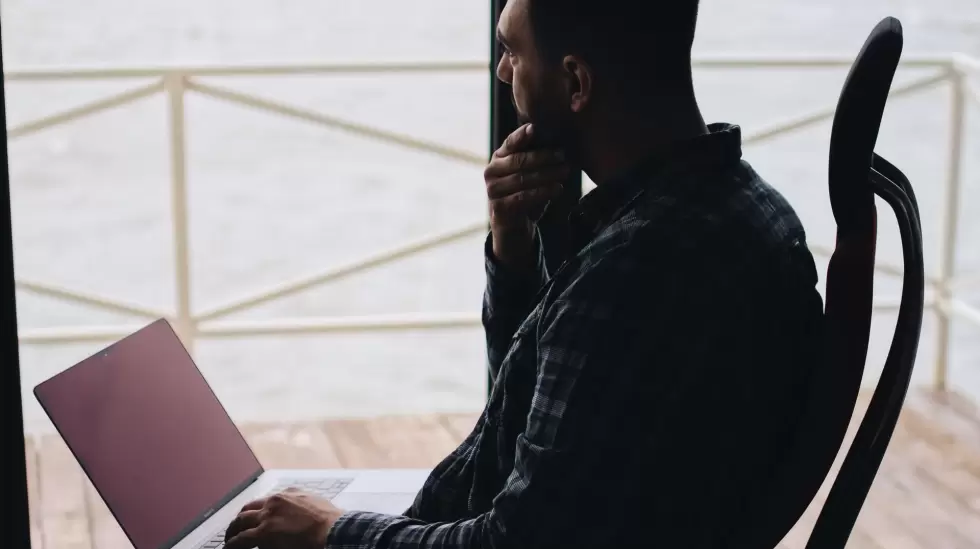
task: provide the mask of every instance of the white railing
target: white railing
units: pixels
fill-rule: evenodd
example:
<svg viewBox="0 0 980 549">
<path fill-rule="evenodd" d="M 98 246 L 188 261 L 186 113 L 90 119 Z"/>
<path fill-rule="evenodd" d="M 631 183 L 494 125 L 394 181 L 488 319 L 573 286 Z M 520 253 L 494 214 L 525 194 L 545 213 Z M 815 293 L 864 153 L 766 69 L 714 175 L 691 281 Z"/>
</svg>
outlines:
<svg viewBox="0 0 980 549">
<path fill-rule="evenodd" d="M 489 71 L 486 61 L 447 63 L 314 65 L 290 66 L 117 68 L 14 70 L 5 73 L 5 82 L 83 81 L 143 78 L 153 79 L 152 83 L 7 129 L 9 141 L 162 93 L 169 97 L 172 222 L 177 303 L 174 311 L 160 311 L 102 296 L 91 295 L 21 278 L 16 283 L 21 290 L 148 319 L 168 317 L 190 349 L 199 337 L 234 337 L 260 335 L 466 327 L 480 326 L 478 312 L 236 321 L 225 319 L 228 315 L 485 231 L 485 218 L 457 229 L 410 242 L 273 287 L 260 290 L 227 303 L 196 311 L 191 304 L 185 139 L 185 94 L 192 92 L 317 125 L 340 130 L 468 164 L 483 165 L 484 156 L 376 128 L 234 90 L 200 82 L 199 77 L 317 75 L 364 73 Z M 905 58 L 903 68 L 934 69 L 934 73 L 893 89 L 891 97 L 911 94 L 949 83 L 952 90 L 948 177 L 946 182 L 939 275 L 928 279 L 930 294 L 925 305 L 936 314 L 938 321 L 934 384 L 940 391 L 946 384 L 951 319 L 958 317 L 980 327 L 980 311 L 955 297 L 955 291 L 980 284 L 980 276 L 960 277 L 954 273 L 965 112 L 969 100 L 980 104 L 980 94 L 967 83 L 967 74 L 980 74 L 980 61 L 959 55 L 949 57 Z M 19 333 L 20 344 L 57 344 L 112 341 L 136 330 L 138 325 L 92 327 L 65 327 L 25 330 Z M 753 58 L 721 57 L 696 59 L 699 68 L 846 68 L 854 61 L 849 58 Z M 758 143 L 833 118 L 834 106 L 773 124 L 744 138 L 745 144 Z M 896 310 L 898 299 L 876 296 L 875 307 L 880 310 Z M 877 269 L 884 274 L 901 276 L 901 268 L 879 262 Z M 815 246 L 815 253 L 828 256 L 832 250 Z"/>
</svg>

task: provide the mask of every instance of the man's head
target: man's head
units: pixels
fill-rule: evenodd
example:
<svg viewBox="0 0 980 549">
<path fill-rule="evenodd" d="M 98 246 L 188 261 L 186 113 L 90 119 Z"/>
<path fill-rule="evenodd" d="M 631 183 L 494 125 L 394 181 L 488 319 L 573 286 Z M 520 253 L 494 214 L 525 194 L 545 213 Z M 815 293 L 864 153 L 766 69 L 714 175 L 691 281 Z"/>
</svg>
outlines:
<svg viewBox="0 0 980 549">
<path fill-rule="evenodd" d="M 583 134 L 601 118 L 650 115 L 657 105 L 669 109 L 672 102 L 691 100 L 691 52 L 699 0 L 677 0 L 650 2 L 635 0 L 510 0 L 501 15 L 496 33 L 505 51 L 497 68 L 497 77 L 512 86 L 514 102 L 522 122 L 534 122 L 536 134 L 566 148 L 577 148 Z"/>
</svg>

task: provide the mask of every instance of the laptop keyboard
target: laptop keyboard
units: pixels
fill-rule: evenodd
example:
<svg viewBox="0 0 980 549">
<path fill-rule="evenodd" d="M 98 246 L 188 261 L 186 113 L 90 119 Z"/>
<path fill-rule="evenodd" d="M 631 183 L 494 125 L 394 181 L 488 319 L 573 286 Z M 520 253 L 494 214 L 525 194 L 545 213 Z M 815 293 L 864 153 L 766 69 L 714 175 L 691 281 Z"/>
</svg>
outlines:
<svg viewBox="0 0 980 549">
<path fill-rule="evenodd" d="M 297 488 L 327 499 L 333 499 L 351 483 L 353 479 L 347 478 L 326 478 L 322 479 L 309 479 L 285 480 L 279 483 L 266 493 L 266 495 L 280 492 L 288 488 Z M 207 541 L 197 547 L 197 549 L 220 549 L 224 547 L 225 528 L 217 532 Z"/>
</svg>

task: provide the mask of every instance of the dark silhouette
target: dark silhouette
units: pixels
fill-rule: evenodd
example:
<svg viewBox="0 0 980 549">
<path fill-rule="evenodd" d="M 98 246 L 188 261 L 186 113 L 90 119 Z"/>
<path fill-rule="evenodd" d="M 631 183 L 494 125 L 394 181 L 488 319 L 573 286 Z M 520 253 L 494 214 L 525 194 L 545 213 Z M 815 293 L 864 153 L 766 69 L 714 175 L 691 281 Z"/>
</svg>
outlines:
<svg viewBox="0 0 980 549">
<path fill-rule="evenodd" d="M 470 436 L 435 468 L 412 507 L 400 517 L 344 510 L 302 494 L 255 502 L 228 528 L 228 549 L 248 549 L 258 541 L 287 540 L 303 524 L 317 524 L 329 547 L 608 547 L 646 545 L 693 548 L 723 548 L 739 524 L 743 505 L 758 498 L 800 419 L 807 378 L 822 359 L 824 319 L 815 266 L 800 222 L 790 205 L 742 159 L 740 127 L 726 123 L 705 124 L 698 107 L 691 78 L 691 49 L 699 3 L 689 0 L 653 4 L 622 0 L 509 0 L 500 16 L 496 32 L 504 50 L 495 74 L 509 87 L 521 124 L 492 156 L 485 171 L 491 226 L 485 247 L 487 278 L 483 314 L 493 386 L 488 404 Z M 575 172 L 585 171 L 599 187 L 579 201 L 564 224 L 568 237 L 554 269 L 547 266 L 537 221 Z M 315 547 L 316 536 L 297 548 Z"/>
</svg>

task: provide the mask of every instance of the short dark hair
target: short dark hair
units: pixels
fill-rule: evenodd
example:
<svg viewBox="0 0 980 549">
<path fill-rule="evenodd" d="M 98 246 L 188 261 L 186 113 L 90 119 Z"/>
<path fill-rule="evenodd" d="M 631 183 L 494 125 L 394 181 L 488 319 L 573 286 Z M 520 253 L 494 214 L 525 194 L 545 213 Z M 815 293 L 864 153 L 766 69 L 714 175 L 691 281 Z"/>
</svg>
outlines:
<svg viewBox="0 0 980 549">
<path fill-rule="evenodd" d="M 548 61 L 557 61 L 567 54 L 579 54 L 598 71 L 603 71 L 614 78 L 642 82 L 647 78 L 661 78 L 676 71 L 679 78 L 689 75 L 692 49 L 698 12 L 699 0 L 528 0 L 530 27 L 537 47 Z"/>
</svg>

